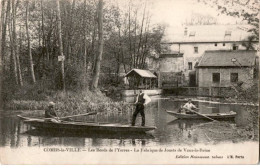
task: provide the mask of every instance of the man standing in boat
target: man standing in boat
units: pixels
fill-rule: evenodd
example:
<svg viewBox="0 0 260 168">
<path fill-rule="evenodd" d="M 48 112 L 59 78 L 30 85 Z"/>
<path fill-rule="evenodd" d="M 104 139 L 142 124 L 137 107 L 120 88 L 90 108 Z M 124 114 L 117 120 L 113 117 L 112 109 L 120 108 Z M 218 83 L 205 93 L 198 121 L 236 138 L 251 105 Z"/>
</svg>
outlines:
<svg viewBox="0 0 260 168">
<path fill-rule="evenodd" d="M 187 114 L 193 114 L 195 113 L 191 111 L 194 110 L 199 109 L 193 104 L 192 103 L 191 99 L 189 99 L 187 103 L 181 108 L 184 108 L 185 109 Z"/>
<path fill-rule="evenodd" d="M 144 107 L 151 102 L 151 98 L 141 90 L 136 99 L 135 106 L 136 104 L 136 108 L 134 114 L 133 112 L 132 122 L 132 126 L 136 126 L 135 125 L 136 116 L 138 115 L 139 112 L 141 114 L 142 120 L 142 124 L 140 125 L 144 126 L 145 124 L 145 118 Z"/>
<path fill-rule="evenodd" d="M 54 108 L 55 104 L 54 102 L 49 102 L 48 108 L 45 110 L 45 118 L 53 118 L 58 119 L 57 115 Z"/>
</svg>

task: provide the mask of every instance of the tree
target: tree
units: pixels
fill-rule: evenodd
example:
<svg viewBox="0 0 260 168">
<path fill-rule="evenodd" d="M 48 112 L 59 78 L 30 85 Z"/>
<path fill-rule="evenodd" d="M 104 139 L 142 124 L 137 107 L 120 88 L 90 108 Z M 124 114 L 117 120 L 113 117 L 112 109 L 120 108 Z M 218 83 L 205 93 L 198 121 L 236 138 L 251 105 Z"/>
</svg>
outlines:
<svg viewBox="0 0 260 168">
<path fill-rule="evenodd" d="M 198 13 L 192 13 L 190 18 L 188 20 L 187 18 L 184 24 L 188 26 L 191 25 L 213 25 L 217 24 L 217 20 L 214 16 L 213 18 L 212 16 L 207 14 L 207 15 L 202 14 Z"/>
<path fill-rule="evenodd" d="M 59 52 L 60 56 L 63 56 L 64 58 L 63 49 L 62 37 L 61 28 L 61 21 L 60 8 L 60 4 L 59 0 L 56 0 L 56 6 L 57 18 L 58 36 L 59 48 Z M 62 84 L 62 89 L 65 93 L 65 80 L 64 65 L 64 59 L 60 61 L 61 72 L 62 82 L 61 80 Z"/>
<path fill-rule="evenodd" d="M 97 89 L 99 79 L 100 71 L 100 67 L 102 58 L 103 48 L 103 0 L 99 0 L 98 7 L 98 39 L 98 54 L 96 58 L 95 65 L 95 67 L 92 82 L 91 89 L 93 90 Z"/>
<path fill-rule="evenodd" d="M 103 5 L 103 1 L 89 0 L 62 0 L 57 1 L 41 0 L 37 1 L 21 0 L 2 0 L 1 22 L 2 36 L 1 45 L 3 66 L 5 71 L 4 76 L 10 81 L 5 82 L 30 83 L 35 83 L 37 79 L 37 85 L 49 85 L 43 88 L 49 89 L 47 87 L 54 89 L 54 84 L 59 84 L 55 87 L 64 90 L 66 82 L 66 89 L 82 89 L 83 86 L 89 83 L 89 88 L 95 90 L 102 81 L 99 75 L 107 72 L 108 67 L 110 72 L 114 74 L 118 82 L 122 64 L 125 72 L 129 71 L 132 68 L 145 68 L 146 64 L 145 60 L 152 50 L 159 47 L 160 39 L 160 33 L 154 31 L 154 26 L 149 24 L 150 21 L 149 10 L 143 2 L 131 1 L 130 11 L 126 10 L 121 10 L 120 6 L 110 3 Z M 59 62 L 57 60 L 57 55 L 66 55 L 66 60 Z M 88 67 L 92 68 L 88 72 Z"/>
<path fill-rule="evenodd" d="M 2 86 L 1 90 L 3 87 L 2 88 L 3 82 L 3 61 L 2 57 L 1 57 L 0 62 L 0 77 L 1 75 L 0 83 L 1 88 Z M 5 2 L 6 1 L 2 1 L 2 3 L 0 3 L 0 12 L 1 16 L 0 19 L 1 19 L 0 23 L 2 23 L 4 18 L 4 8 L 3 10 Z M 1 49 L 2 43 L 1 45 L 2 41 L 2 25 L 0 25 L 0 56 L 3 56 L 2 55 L 2 47 Z M 0 94 L 0 103 L 1 101 L 0 109 L 3 109 L 3 96 L 1 91 Z"/>
<path fill-rule="evenodd" d="M 16 25 L 16 14 L 17 8 L 19 4 L 19 0 L 17 0 L 16 4 L 15 5 L 15 0 L 12 0 L 12 10 L 13 26 L 13 30 L 12 34 L 13 32 L 12 38 L 13 36 L 13 51 L 14 49 L 13 53 L 16 59 L 17 69 L 19 84 L 22 86 L 23 86 L 23 80 L 21 70 L 19 54 L 19 48 L 17 40 Z"/>
<path fill-rule="evenodd" d="M 28 50 L 29 62 L 31 75 L 32 83 L 34 84 L 36 81 L 34 71 L 34 67 L 32 55 L 31 48 L 31 41 L 30 37 L 28 21 L 29 19 L 29 1 L 27 0 L 26 3 L 26 23 L 25 21 L 26 26 L 27 42 L 28 46 Z"/>
<path fill-rule="evenodd" d="M 252 43 L 256 40 L 256 36 L 252 35 L 250 36 L 248 36 L 247 39 L 246 39 L 242 42 L 242 46 L 246 47 L 246 50 L 254 50 L 255 48 L 254 43 Z"/>
<path fill-rule="evenodd" d="M 15 84 L 18 85 L 18 80 L 17 67 L 17 63 L 15 51 L 14 39 L 13 26 L 13 21 L 12 23 L 13 19 L 14 19 L 12 14 L 13 13 L 13 4 L 11 9 L 12 11 L 12 12 L 10 15 L 8 25 L 9 23 L 8 27 L 9 31 L 10 47 L 10 68 L 11 72 L 14 77 L 15 81 Z"/>
</svg>

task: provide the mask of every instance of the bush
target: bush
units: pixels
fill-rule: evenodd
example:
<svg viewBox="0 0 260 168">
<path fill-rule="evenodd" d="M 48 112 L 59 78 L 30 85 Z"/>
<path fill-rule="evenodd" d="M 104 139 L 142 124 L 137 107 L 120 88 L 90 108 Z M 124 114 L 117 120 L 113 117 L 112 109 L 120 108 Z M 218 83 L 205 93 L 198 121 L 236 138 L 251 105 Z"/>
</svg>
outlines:
<svg viewBox="0 0 260 168">
<path fill-rule="evenodd" d="M 65 93 L 60 91 L 56 92 L 41 93 L 45 96 L 41 100 L 27 99 L 23 99 L 34 95 L 30 94 L 24 97 L 20 97 L 19 99 L 15 100 L 11 100 L 7 102 L 5 108 L 11 110 L 41 110 L 45 109 L 48 105 L 48 101 L 53 101 L 57 104 L 55 107 L 60 117 L 61 116 L 79 114 L 83 113 L 92 112 L 106 112 L 110 113 L 119 112 L 127 112 L 131 110 L 131 106 L 126 104 L 123 102 L 115 102 L 101 93 L 100 91 L 94 92 L 87 90 L 80 92 L 69 91 Z"/>
</svg>

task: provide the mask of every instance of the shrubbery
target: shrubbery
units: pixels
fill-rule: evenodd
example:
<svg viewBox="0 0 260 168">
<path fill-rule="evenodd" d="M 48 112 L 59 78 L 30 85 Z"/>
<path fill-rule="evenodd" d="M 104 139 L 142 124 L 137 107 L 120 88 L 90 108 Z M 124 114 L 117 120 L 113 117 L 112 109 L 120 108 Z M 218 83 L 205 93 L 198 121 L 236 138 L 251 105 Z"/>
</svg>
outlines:
<svg viewBox="0 0 260 168">
<path fill-rule="evenodd" d="M 88 84 L 91 79 L 87 76 L 84 78 L 81 67 L 76 65 L 68 65 L 65 70 L 66 74 L 66 94 L 57 89 L 61 87 L 59 85 L 60 76 L 57 69 L 54 71 L 52 76 L 51 74 L 45 77 L 45 79 L 39 80 L 33 85 L 31 84 L 25 83 L 23 87 L 19 87 L 12 81 L 8 80 L 4 80 L 4 86 L 3 84 L 2 94 L 4 98 L 4 108 L 11 110 L 43 110 L 48 106 L 48 102 L 51 101 L 55 102 L 57 110 L 60 116 L 65 115 L 71 115 L 76 114 L 96 111 L 97 112 L 120 112 L 118 111 L 126 112 L 132 108 L 128 105 L 121 102 L 115 102 L 105 95 L 98 90 L 94 92 L 88 90 Z"/>
<path fill-rule="evenodd" d="M 17 98 L 6 102 L 5 107 L 6 109 L 17 110 L 41 110 L 45 109 L 48 105 L 48 101 L 54 101 L 56 104 L 56 109 L 60 116 L 77 114 L 91 112 L 107 112 L 111 113 L 116 112 L 128 112 L 132 108 L 128 105 L 123 102 L 115 102 L 101 93 L 100 91 L 94 92 L 88 91 L 90 90 L 86 90 L 81 92 L 77 92 L 69 91 L 65 93 L 61 92 L 57 92 L 41 93 L 43 100 L 37 100 L 37 101 L 32 98 L 36 96 L 34 96 L 30 99 L 23 99 L 23 97 L 18 98 L 17 95 L 13 96 Z M 31 93 L 28 95 L 23 95 L 27 98 L 35 94 Z"/>
</svg>

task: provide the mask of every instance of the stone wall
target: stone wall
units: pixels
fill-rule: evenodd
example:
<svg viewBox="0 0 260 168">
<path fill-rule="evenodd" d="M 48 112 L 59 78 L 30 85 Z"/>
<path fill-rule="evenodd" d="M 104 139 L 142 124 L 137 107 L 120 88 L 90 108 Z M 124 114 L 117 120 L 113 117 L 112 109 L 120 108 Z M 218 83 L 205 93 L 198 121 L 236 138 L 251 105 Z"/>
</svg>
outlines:
<svg viewBox="0 0 260 168">
<path fill-rule="evenodd" d="M 183 71 L 184 67 L 184 58 L 182 57 L 164 57 L 159 59 L 160 63 L 159 68 L 160 72 L 179 72 Z"/>
<path fill-rule="evenodd" d="M 183 80 L 184 80 L 181 74 L 182 73 L 170 72 L 160 72 L 159 78 L 160 78 L 159 82 L 159 86 L 163 88 L 168 87 L 178 87 L 183 86 Z"/>
<path fill-rule="evenodd" d="M 239 82 L 243 82 L 243 87 L 246 88 L 250 87 L 253 83 L 253 69 L 249 68 L 241 68 L 237 67 L 239 68 L 199 68 L 198 71 L 198 77 L 197 75 L 198 81 L 198 86 L 201 87 L 230 87 L 236 85 L 236 83 L 231 83 L 230 78 L 231 73 L 238 73 L 238 80 Z M 220 82 L 218 83 L 214 83 L 212 77 L 212 73 L 220 73 Z"/>
<path fill-rule="evenodd" d="M 195 96 L 212 97 L 233 97 L 236 95 L 236 91 L 233 88 L 229 87 L 200 87 L 202 88 L 196 87 L 180 87 L 182 88 L 164 89 L 164 93 L 168 94 L 172 94 L 180 96 Z"/>
</svg>

